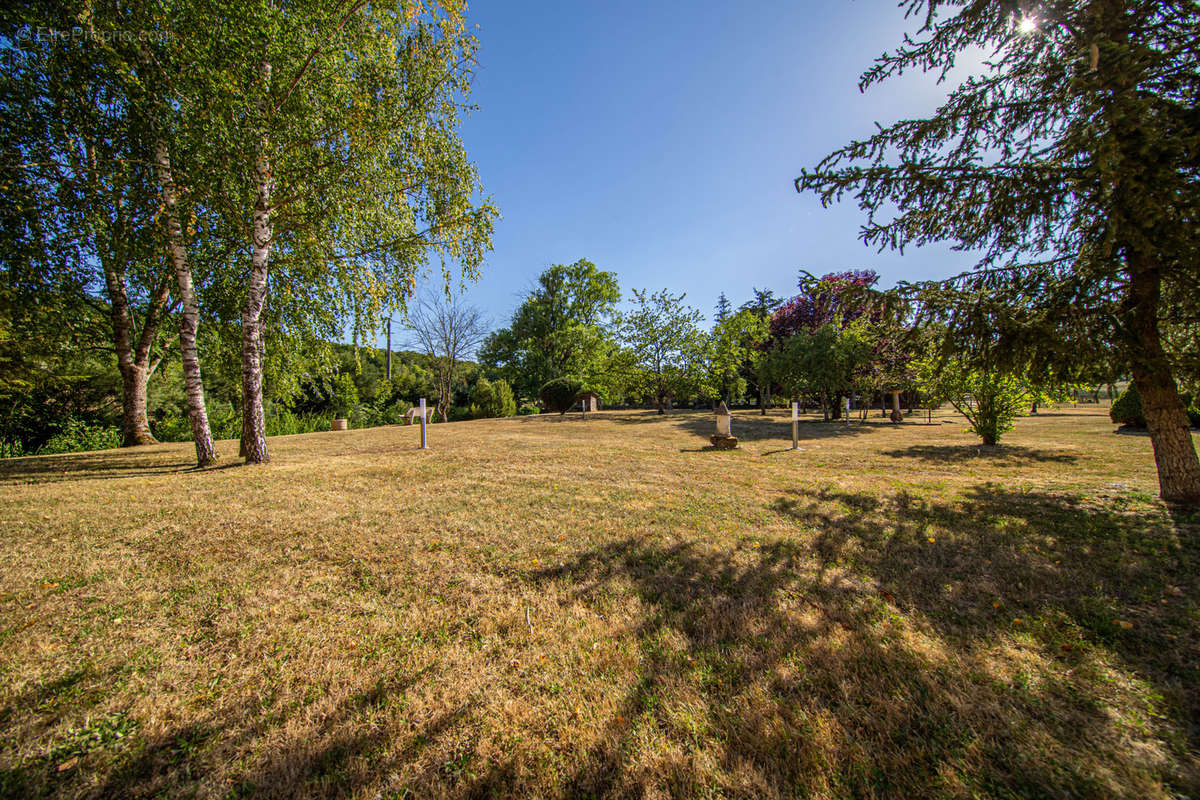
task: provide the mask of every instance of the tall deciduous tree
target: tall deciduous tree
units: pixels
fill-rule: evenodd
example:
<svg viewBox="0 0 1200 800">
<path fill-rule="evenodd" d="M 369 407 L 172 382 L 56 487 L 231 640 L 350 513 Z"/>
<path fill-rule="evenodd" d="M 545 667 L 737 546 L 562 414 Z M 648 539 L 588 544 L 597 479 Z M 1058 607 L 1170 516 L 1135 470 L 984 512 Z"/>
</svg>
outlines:
<svg viewBox="0 0 1200 800">
<path fill-rule="evenodd" d="M 1200 212 L 1200 131 L 1195 102 L 1200 92 L 1200 5 L 1166 0 L 1066 0 L 961 4 L 937 0 L 904 0 L 905 12 L 923 17 L 921 29 L 862 75 L 863 90 L 909 69 L 930 70 L 945 78 L 964 51 L 982 46 L 991 56 L 981 73 L 962 80 L 932 117 L 901 121 L 836 151 L 795 181 L 798 191 L 814 191 L 827 205 L 850 191 L 869 216 L 861 236 L 867 243 L 894 248 L 945 240 L 985 254 L 977 269 L 954 280 L 955 288 L 1008 301 L 1008 323 L 998 325 L 1007 359 L 1070 369 L 1100 341 L 1118 349 L 1143 398 L 1163 499 L 1200 502 L 1200 467 L 1174 377 L 1178 362 L 1163 329 L 1193 329 L 1200 315 L 1200 240 L 1195 234 Z M 927 310 L 943 311 L 957 349 L 971 348 L 971 330 L 981 324 L 971 305 L 956 300 L 939 309 L 936 294 L 924 301 Z"/>
<path fill-rule="evenodd" d="M 611 345 L 609 329 L 620 292 L 615 273 L 601 270 L 586 258 L 569 265 L 554 264 L 539 276 L 537 285 L 526 297 L 514 314 L 509 327 L 496 332 L 489 338 L 480 354 L 481 361 L 502 373 L 523 397 L 536 396 L 546 381 L 570 375 L 591 385 L 603 369 Z"/>
<path fill-rule="evenodd" d="M 26 11 L 15 27 L 5 29 L 6 42 L 0 53 L 0 147 L 3 151 L 0 179 L 14 204 L 4 216 L 6 277 L 19 285 L 30 286 L 21 276 L 46 275 L 49 283 L 78 286 L 104 310 L 110 321 L 110 340 L 122 381 L 122 435 L 125 446 L 154 442 L 147 415 L 147 384 L 161 358 L 160 326 L 167 315 L 171 277 L 153 232 L 156 194 L 149 162 L 144 157 L 147 132 L 130 105 L 130 89 L 135 80 L 125 56 L 91 15 L 60 5 L 46 4 Z"/>
<path fill-rule="evenodd" d="M 446 421 L 453 403 L 454 386 L 459 376 L 459 369 L 462 363 L 475 355 L 487 332 L 487 326 L 480 309 L 457 300 L 430 297 L 422 299 L 410 313 L 408 321 L 416 349 L 428 356 L 432 364 L 438 395 L 435 411 Z"/>
<path fill-rule="evenodd" d="M 760 320 L 769 321 L 774 313 L 782 304 L 782 300 L 776 297 L 772 290 L 753 287 L 753 299 L 742 305 L 741 310 L 749 311 L 756 315 Z M 749 372 L 751 378 L 757 389 L 760 413 L 764 416 L 771 401 L 771 379 L 766 367 L 766 357 L 760 357 L 756 359 L 757 368 Z M 769 343 L 763 342 L 759 349 L 765 349 Z"/>
<path fill-rule="evenodd" d="M 241 263 L 242 451 L 248 463 L 268 461 L 263 419 L 264 329 L 273 305 L 306 313 L 274 317 L 284 326 L 340 330 L 349 325 L 360 336 L 376 326 L 384 308 L 403 308 L 423 268 L 433 259 L 448 282 L 453 264 L 468 278 L 474 277 L 489 244 L 495 208 L 477 199 L 478 179 L 458 135 L 476 44 L 467 30 L 461 3 L 394 2 L 306 2 L 228 9 L 214 21 L 206 9 L 184 4 L 174 22 L 180 50 L 195 60 L 190 67 L 205 78 L 181 102 L 184 125 L 193 132 L 204 131 L 206 183 L 219 189 L 206 205 L 213 217 L 245 232 L 247 258 Z"/>
<path fill-rule="evenodd" d="M 746 381 L 742 376 L 742 370 L 748 370 L 750 374 L 758 374 L 760 360 L 766 355 L 761 347 L 768 337 L 768 320 L 748 310 L 742 310 L 729 315 L 727 307 L 724 317 L 718 305 L 718 320 L 712 329 L 711 340 L 711 384 L 720 390 L 721 397 L 727 402 L 731 403 L 745 392 Z"/>
</svg>

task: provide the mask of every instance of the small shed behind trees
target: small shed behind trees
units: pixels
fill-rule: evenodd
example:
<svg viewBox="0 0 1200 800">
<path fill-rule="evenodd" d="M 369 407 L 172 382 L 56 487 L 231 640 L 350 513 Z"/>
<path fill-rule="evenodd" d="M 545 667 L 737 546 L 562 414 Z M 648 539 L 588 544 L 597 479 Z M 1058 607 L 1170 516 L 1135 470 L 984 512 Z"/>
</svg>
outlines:
<svg viewBox="0 0 1200 800">
<path fill-rule="evenodd" d="M 599 399 L 599 395 L 593 391 L 585 391 L 580 393 L 579 400 L 581 402 L 583 412 L 593 412 L 598 411 Z"/>
</svg>

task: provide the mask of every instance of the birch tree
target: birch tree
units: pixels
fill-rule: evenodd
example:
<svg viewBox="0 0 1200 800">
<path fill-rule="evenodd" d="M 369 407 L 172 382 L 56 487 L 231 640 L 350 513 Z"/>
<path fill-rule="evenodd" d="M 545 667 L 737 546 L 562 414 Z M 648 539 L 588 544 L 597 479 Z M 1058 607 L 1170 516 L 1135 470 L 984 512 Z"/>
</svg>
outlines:
<svg viewBox="0 0 1200 800">
<path fill-rule="evenodd" d="M 69 9 L 46 5 L 31 13 L 19 29 L 8 28 L 9 41 L 0 53 L 0 136 L 3 153 L 0 180 L 17 205 L 5 215 L 7 279 L 19 282 L 21 271 L 81 286 L 85 297 L 110 319 L 110 341 L 122 382 L 122 436 L 124 446 L 154 443 L 147 416 L 147 383 L 162 358 L 161 325 L 167 317 L 171 277 L 154 237 L 155 193 L 149 163 L 140 157 L 145 133 L 128 105 L 132 76 L 92 16 L 74 16 Z"/>
<path fill-rule="evenodd" d="M 456 265 L 463 279 L 473 279 L 489 245 L 495 208 L 478 197 L 478 180 L 456 131 L 469 85 L 475 47 L 458 4 L 304 2 L 247 9 L 228 7 L 214 19 L 208 9 L 188 6 L 174 24 L 207 84 L 182 102 L 189 128 L 206 133 L 205 168 L 217 190 L 207 203 L 210 214 L 245 231 L 240 311 L 242 367 L 242 452 L 248 464 L 269 461 L 264 432 L 263 384 L 265 348 L 264 327 L 271 305 L 306 312 L 277 315 L 282 325 L 337 331 L 347 326 L 358 336 L 369 334 L 385 308 L 402 308 L 429 265 L 448 283 Z"/>
</svg>

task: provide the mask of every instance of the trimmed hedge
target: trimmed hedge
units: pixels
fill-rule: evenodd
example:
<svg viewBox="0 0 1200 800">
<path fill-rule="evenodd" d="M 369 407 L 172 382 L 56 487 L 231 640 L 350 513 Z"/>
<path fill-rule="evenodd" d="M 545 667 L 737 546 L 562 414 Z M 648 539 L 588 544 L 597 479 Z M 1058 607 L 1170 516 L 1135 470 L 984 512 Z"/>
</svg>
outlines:
<svg viewBox="0 0 1200 800">
<path fill-rule="evenodd" d="M 578 379 L 566 377 L 551 380 L 543 385 L 539 394 L 542 405 L 545 410 L 557 412 L 563 414 L 574 406 L 583 388 L 582 384 Z"/>
<path fill-rule="evenodd" d="M 1135 387 L 1132 382 L 1128 387 L 1113 403 L 1110 409 L 1110 418 L 1112 422 L 1121 425 L 1140 428 L 1146 427 L 1146 422 L 1143 415 L 1141 399 Z"/>
<path fill-rule="evenodd" d="M 1115 400 L 1110 410 L 1110 419 L 1115 423 L 1132 427 L 1143 428 L 1147 426 L 1144 416 L 1140 396 L 1135 387 L 1132 384 Z M 1189 425 L 1193 428 L 1200 428 L 1200 407 L 1194 404 L 1193 398 L 1186 393 L 1180 396 L 1183 402 Z"/>
</svg>

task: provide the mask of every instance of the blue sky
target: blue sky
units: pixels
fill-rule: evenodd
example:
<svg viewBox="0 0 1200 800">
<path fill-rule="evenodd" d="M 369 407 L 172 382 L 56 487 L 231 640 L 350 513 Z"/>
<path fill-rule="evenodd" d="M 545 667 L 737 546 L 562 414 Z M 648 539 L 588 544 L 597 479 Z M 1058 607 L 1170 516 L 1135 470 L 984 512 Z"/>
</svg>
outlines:
<svg viewBox="0 0 1200 800">
<path fill-rule="evenodd" d="M 709 316 L 722 290 L 736 306 L 749 298 L 753 285 L 791 296 L 800 266 L 814 273 L 869 266 L 882 274 L 882 284 L 950 275 L 971 266 L 971 257 L 942 247 L 877 253 L 856 238 L 863 216 L 851 202 L 824 211 L 813 197 L 797 195 L 792 182 L 800 171 L 852 137 L 866 135 L 880 123 L 930 111 L 944 92 L 929 76 L 911 75 L 860 94 L 856 86 L 862 69 L 914 27 L 892 0 L 837 0 L 822 2 L 625 2 L 511 2 L 476 0 L 468 11 L 481 45 L 472 101 L 479 106 L 462 128 L 468 152 L 478 165 L 483 185 L 503 213 L 481 279 L 465 293 L 500 328 L 544 267 L 585 257 L 616 274 L 627 297 L 631 288 L 671 288 Z"/>
</svg>

